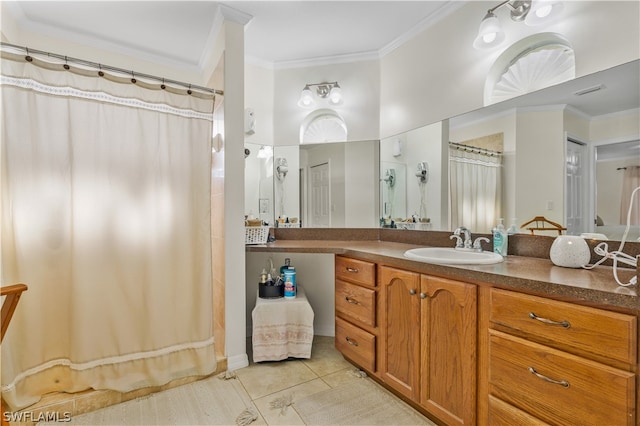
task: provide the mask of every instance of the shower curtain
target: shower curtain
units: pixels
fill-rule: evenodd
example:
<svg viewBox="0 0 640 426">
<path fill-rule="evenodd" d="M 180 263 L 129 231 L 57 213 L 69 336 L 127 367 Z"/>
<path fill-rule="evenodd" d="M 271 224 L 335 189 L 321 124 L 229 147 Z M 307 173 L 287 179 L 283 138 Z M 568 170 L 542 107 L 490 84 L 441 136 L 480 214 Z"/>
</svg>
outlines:
<svg viewBox="0 0 640 426">
<path fill-rule="evenodd" d="M 450 177 L 450 211 L 452 228 L 464 226 L 476 233 L 489 233 L 496 224 L 502 209 L 501 195 L 502 191 L 502 155 L 497 153 L 490 155 L 457 148 L 449 146 Z"/>
<path fill-rule="evenodd" d="M 620 224 L 626 225 L 628 218 L 631 200 L 631 196 L 634 190 L 640 186 L 640 166 L 627 166 L 624 171 L 621 193 L 620 220 Z M 636 193 L 633 202 L 630 219 L 630 225 L 640 225 L 640 193 Z"/>
<path fill-rule="evenodd" d="M 2 344 L 2 396 L 13 410 L 36 403 L 43 394 L 56 391 L 75 392 L 87 389 L 110 389 L 124 392 L 143 387 L 161 385 L 177 378 L 212 373 L 216 366 L 213 333 L 210 226 L 210 170 L 213 100 L 159 89 L 150 90 L 141 78 L 133 85 L 130 76 L 103 73 L 73 65 L 69 70 L 44 57 L 29 63 L 22 57 L 3 53 L 1 82 L 2 170 L 1 181 L 2 285 L 25 282 L 30 288 L 24 293 Z"/>
</svg>

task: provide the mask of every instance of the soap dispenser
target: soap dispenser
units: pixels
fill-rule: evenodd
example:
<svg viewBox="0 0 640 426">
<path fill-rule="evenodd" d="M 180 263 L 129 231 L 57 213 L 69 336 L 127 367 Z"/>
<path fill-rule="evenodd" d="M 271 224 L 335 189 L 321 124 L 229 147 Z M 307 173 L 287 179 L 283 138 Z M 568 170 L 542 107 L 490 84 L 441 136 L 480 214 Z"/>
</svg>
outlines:
<svg viewBox="0 0 640 426">
<path fill-rule="evenodd" d="M 508 247 L 508 235 L 505 227 L 503 223 L 503 218 L 499 218 L 497 226 L 492 230 L 493 236 L 493 251 L 499 254 L 504 257 L 508 256 L 507 255 Z"/>
</svg>

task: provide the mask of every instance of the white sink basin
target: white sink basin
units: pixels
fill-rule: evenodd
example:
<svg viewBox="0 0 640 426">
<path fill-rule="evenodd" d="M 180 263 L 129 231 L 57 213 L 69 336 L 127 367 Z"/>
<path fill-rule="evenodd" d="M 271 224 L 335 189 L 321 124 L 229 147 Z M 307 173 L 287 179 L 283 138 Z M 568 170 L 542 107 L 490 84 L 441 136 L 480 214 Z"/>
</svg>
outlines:
<svg viewBox="0 0 640 426">
<path fill-rule="evenodd" d="M 442 264 L 490 264 L 499 263 L 504 260 L 502 256 L 496 253 L 488 251 L 477 252 L 467 249 L 459 249 L 440 247 L 427 247 L 408 250 L 403 255 L 410 259 L 427 263 Z"/>
</svg>

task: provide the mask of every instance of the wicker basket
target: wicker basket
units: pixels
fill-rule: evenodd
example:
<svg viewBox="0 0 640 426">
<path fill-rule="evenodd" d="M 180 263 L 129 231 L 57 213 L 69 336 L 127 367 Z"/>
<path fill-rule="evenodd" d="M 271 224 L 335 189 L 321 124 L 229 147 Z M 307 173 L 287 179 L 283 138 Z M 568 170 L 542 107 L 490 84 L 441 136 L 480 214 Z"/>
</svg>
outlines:
<svg viewBox="0 0 640 426">
<path fill-rule="evenodd" d="M 269 234 L 269 226 L 252 226 L 248 227 L 245 227 L 245 245 L 256 244 L 264 244 L 267 242 Z"/>
</svg>

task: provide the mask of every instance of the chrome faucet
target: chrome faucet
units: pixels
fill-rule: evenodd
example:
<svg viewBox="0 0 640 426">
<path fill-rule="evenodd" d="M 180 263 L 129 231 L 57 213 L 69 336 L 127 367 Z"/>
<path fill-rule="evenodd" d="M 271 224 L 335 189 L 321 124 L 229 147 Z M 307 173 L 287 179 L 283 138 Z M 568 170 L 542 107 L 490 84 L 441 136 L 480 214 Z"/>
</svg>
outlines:
<svg viewBox="0 0 640 426">
<path fill-rule="evenodd" d="M 473 243 L 473 250 L 477 252 L 482 252 L 483 250 L 481 246 L 481 242 L 484 241 L 488 243 L 491 241 L 488 238 L 484 237 L 478 237 Z"/>
<path fill-rule="evenodd" d="M 472 248 L 471 231 L 465 227 L 458 227 L 454 232 L 454 234 L 450 236 L 450 240 L 456 238 L 456 244 L 455 248 L 461 248 L 470 249 Z M 464 237 L 464 242 L 461 236 L 461 233 Z"/>
</svg>

